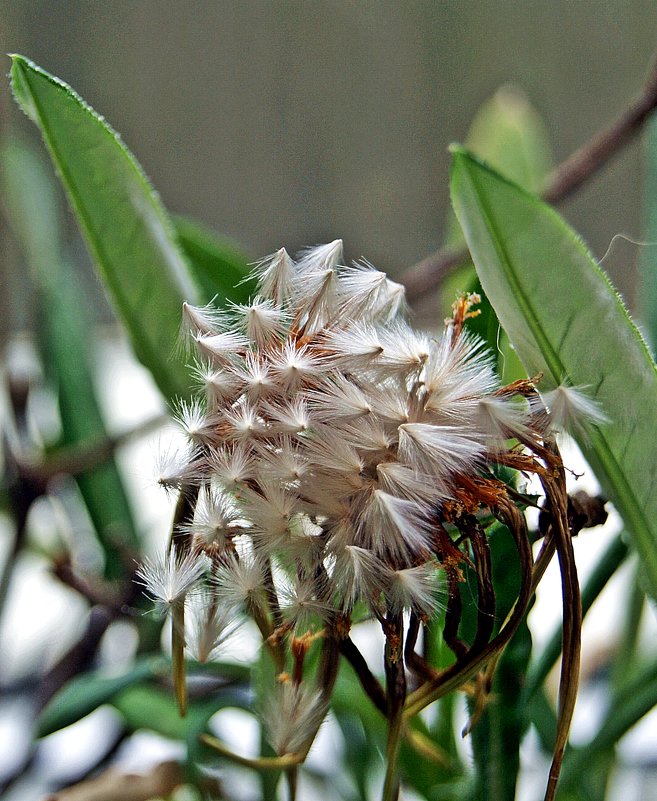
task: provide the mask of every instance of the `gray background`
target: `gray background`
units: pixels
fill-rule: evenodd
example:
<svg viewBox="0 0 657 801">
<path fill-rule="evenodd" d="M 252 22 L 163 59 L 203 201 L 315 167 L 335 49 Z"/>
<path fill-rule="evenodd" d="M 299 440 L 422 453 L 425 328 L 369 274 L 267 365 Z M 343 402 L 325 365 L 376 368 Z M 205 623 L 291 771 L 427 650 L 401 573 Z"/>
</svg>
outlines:
<svg viewBox="0 0 657 801">
<path fill-rule="evenodd" d="M 322 2 L 157 2 L 153 0 L 94 2 L 35 0 L 2 4 L 2 49 L 23 53 L 74 86 L 123 136 L 171 210 L 192 215 L 241 243 L 254 259 L 284 245 L 291 249 L 342 236 L 348 258 L 365 257 L 394 275 L 440 246 L 448 200 L 448 143 L 463 139 L 476 108 L 502 84 L 511 82 L 523 88 L 546 121 L 557 160 L 562 158 L 620 112 L 642 84 L 656 39 L 657 5 L 646 0 L 527 0 L 523 2 L 384 2 L 333 0 Z M 640 149 L 635 143 L 563 210 L 599 256 L 615 234 L 621 232 L 640 238 Z M 620 243 L 605 263 L 631 304 L 636 248 Z M 30 123 L 13 108 L 6 85 L 1 89 L 3 117 L 35 134 Z"/>
</svg>

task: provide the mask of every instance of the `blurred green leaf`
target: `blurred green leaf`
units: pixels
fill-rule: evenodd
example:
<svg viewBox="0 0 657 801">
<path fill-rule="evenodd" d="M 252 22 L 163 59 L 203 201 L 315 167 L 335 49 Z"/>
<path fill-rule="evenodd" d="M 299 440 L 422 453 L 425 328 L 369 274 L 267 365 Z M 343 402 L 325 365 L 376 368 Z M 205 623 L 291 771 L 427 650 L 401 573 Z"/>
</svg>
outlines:
<svg viewBox="0 0 657 801">
<path fill-rule="evenodd" d="M 606 759 L 619 740 L 645 715 L 657 705 L 657 662 L 653 662 L 640 669 L 612 695 L 606 715 L 595 736 L 588 745 L 569 751 L 564 762 L 561 780 L 561 788 L 565 791 L 577 785 L 583 773 L 587 772 L 589 766 L 601 759 Z"/>
<path fill-rule="evenodd" d="M 15 140 L 6 145 L 1 153 L 3 193 L 10 222 L 23 250 L 35 289 L 35 321 L 44 368 L 57 394 L 62 426 L 61 446 L 72 446 L 102 441 L 107 435 L 96 394 L 92 373 L 93 358 L 90 350 L 93 334 L 86 312 L 86 303 L 70 264 L 63 257 L 60 211 L 53 180 L 37 155 Z M 114 460 L 110 458 L 92 470 L 75 476 L 77 483 L 104 552 L 105 560 L 105 577 L 110 580 L 124 576 L 126 558 L 139 552 L 140 545 L 124 486 Z"/>
<path fill-rule="evenodd" d="M 543 120 L 520 89 L 513 86 L 503 86 L 481 106 L 474 119 L 466 141 L 469 149 L 506 177 L 531 192 L 539 192 L 552 165 L 548 133 Z"/>
<path fill-rule="evenodd" d="M 236 245 L 214 233 L 197 222 L 183 217 L 178 216 L 173 218 L 178 245 L 187 258 L 191 272 L 200 288 L 200 297 L 203 304 L 212 303 L 219 307 L 230 301 L 238 303 L 247 301 L 255 288 L 255 282 L 246 279 L 250 271 L 247 258 Z"/>
<path fill-rule="evenodd" d="M 490 694 L 486 700 L 484 710 L 471 733 L 476 775 L 474 792 L 478 801 L 511 801 L 515 798 L 517 778 L 520 767 L 520 746 L 524 731 L 524 705 L 521 691 L 531 652 L 532 638 L 525 618 L 504 651 L 497 665 Z M 496 598 L 495 633 L 517 600 L 521 580 L 516 544 L 507 527 L 495 523 L 487 532 L 491 550 L 492 578 Z M 476 605 L 471 602 L 469 610 L 470 617 L 477 614 Z M 469 592 L 474 602 L 474 586 Z"/>
<path fill-rule="evenodd" d="M 539 192 L 552 165 L 551 150 L 546 126 L 523 92 L 515 86 L 503 86 L 481 105 L 474 117 L 464 143 L 470 152 L 486 162 L 499 173 L 530 192 Z M 449 216 L 445 245 L 449 247 L 466 247 L 466 241 L 456 216 L 452 211 Z"/>
<path fill-rule="evenodd" d="M 541 390 L 549 390 L 561 384 L 585 388 L 611 421 L 601 427 L 592 427 L 589 436 L 577 438 L 583 453 L 622 516 L 645 565 L 652 595 L 657 596 L 657 456 L 653 444 L 657 421 L 657 371 L 643 339 L 629 317 L 623 303 L 579 238 L 552 209 L 481 164 L 463 149 L 455 149 L 451 183 L 454 207 L 465 234 L 482 284 L 529 375 L 543 374 Z"/>
<path fill-rule="evenodd" d="M 582 590 L 582 612 L 584 617 L 617 570 L 624 562 L 628 554 L 628 546 L 620 533 L 612 541 L 595 566 Z M 561 653 L 562 633 L 559 625 L 542 650 L 537 661 L 527 676 L 525 684 L 525 700 L 529 701 L 532 697 L 543 685 L 550 671 L 557 661 Z"/>
<path fill-rule="evenodd" d="M 125 702 L 122 692 L 128 688 L 145 687 L 156 690 L 158 700 L 161 693 L 166 699 L 166 709 L 171 709 L 180 721 L 172 691 L 163 690 L 154 684 L 168 680 L 171 670 L 170 660 L 166 657 L 149 655 L 137 659 L 133 665 L 122 674 L 108 676 L 105 670 L 95 670 L 73 678 L 48 704 L 41 714 L 38 723 L 39 736 L 44 736 L 71 724 L 85 716 L 101 705 L 110 702 L 122 710 Z M 218 679 L 223 683 L 212 695 L 221 695 L 223 701 L 215 706 L 217 710 L 223 705 L 245 706 L 245 688 L 249 675 L 248 667 L 230 663 L 201 663 L 189 662 L 188 675 L 195 678 Z M 198 715 L 209 710 L 211 715 L 215 707 L 209 704 L 193 702 L 195 716 L 194 723 L 198 723 Z M 129 720 L 138 728 L 148 726 L 138 717 L 144 710 L 140 707 Z M 144 699 L 143 704 L 146 708 L 153 697 L 151 692 L 146 690 L 136 697 Z M 162 726 L 184 730 L 177 724 L 171 724 L 167 710 Z M 151 727 L 158 732 L 160 724 L 154 721 Z M 207 721 L 207 717 L 202 720 L 203 727 Z M 160 700 L 151 703 L 159 704 Z"/>
<path fill-rule="evenodd" d="M 40 715 L 38 722 L 38 736 L 43 737 L 76 722 L 110 700 L 124 688 L 160 673 L 164 674 L 167 664 L 165 658 L 149 657 L 138 660 L 128 671 L 117 676 L 109 676 L 97 671 L 74 677 L 48 704 Z"/>
<path fill-rule="evenodd" d="M 14 95 L 22 108 L 39 127 L 78 220 L 103 282 L 109 293 L 117 313 L 127 328 L 137 356 L 150 371 L 167 399 L 190 395 L 190 384 L 186 367 L 171 358 L 177 340 L 183 299 L 193 303 L 199 301 L 199 291 L 191 276 L 185 259 L 177 245 L 174 232 L 160 201 L 134 158 L 110 126 L 66 84 L 19 55 L 13 55 L 11 73 Z"/>
</svg>

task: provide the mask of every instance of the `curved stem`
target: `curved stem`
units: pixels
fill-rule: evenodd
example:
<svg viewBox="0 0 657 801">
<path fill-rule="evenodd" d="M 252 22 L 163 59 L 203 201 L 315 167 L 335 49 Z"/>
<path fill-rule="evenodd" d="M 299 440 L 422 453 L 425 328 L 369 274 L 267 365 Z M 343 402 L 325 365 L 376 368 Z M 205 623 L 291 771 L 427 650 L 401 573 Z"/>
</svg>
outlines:
<svg viewBox="0 0 657 801">
<path fill-rule="evenodd" d="M 199 737 L 203 743 L 211 748 L 234 763 L 260 771 L 265 770 L 286 770 L 303 762 L 303 755 L 296 753 L 290 753 L 274 757 L 266 757 L 248 758 L 235 753 L 228 748 L 218 739 L 210 735 L 203 734 Z"/>
<path fill-rule="evenodd" d="M 522 621 L 534 588 L 532 578 L 532 557 L 524 517 L 511 501 L 501 498 L 497 511 L 514 538 L 520 559 L 522 581 L 518 598 L 506 621 L 495 638 L 484 648 L 474 655 L 471 650 L 464 661 L 458 661 L 439 673 L 434 680 L 428 681 L 407 697 L 403 716 L 408 719 L 439 698 L 460 687 L 473 676 L 506 646 Z"/>
</svg>

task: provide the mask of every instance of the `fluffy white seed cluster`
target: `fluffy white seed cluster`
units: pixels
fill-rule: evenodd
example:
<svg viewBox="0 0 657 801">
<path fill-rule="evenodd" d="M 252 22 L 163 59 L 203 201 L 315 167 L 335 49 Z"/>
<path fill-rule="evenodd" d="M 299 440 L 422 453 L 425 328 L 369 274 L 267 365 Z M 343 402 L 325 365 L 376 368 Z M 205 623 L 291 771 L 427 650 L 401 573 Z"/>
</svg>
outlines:
<svg viewBox="0 0 657 801">
<path fill-rule="evenodd" d="M 503 449 L 508 438 L 525 430 L 526 409 L 499 390 L 490 357 L 477 339 L 448 327 L 438 339 L 414 331 L 404 319 L 404 289 L 367 263 L 343 266 L 341 240 L 303 252 L 295 263 L 283 248 L 257 265 L 258 295 L 247 305 L 236 305 L 226 312 L 184 305 L 184 327 L 197 352 L 205 399 L 180 408 L 179 418 L 189 438 L 189 452 L 183 462 L 169 467 L 161 482 L 168 485 L 201 484 L 194 518 L 186 524 L 196 553 L 208 554 L 216 566 L 216 595 L 225 606 L 258 604 L 268 563 L 285 566 L 275 577 L 284 616 L 295 625 L 330 609 L 348 612 L 359 599 L 381 614 L 409 609 L 429 615 L 439 602 L 435 532 L 442 506 L 453 497 L 463 476 L 471 476 Z"/>
</svg>

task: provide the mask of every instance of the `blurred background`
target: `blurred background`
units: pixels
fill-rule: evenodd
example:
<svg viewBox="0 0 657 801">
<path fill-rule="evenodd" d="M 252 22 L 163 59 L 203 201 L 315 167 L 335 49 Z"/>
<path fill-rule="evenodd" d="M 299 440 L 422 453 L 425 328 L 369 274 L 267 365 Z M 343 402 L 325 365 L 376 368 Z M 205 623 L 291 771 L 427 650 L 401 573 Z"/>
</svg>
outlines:
<svg viewBox="0 0 657 801">
<path fill-rule="evenodd" d="M 302 246 L 342 236 L 348 258 L 364 258 L 395 275 L 441 246 L 448 203 L 448 143 L 463 140 L 477 108 L 502 85 L 512 84 L 524 91 L 544 120 L 555 160 L 559 161 L 620 112 L 641 87 L 655 44 L 657 12 L 652 0 L 601 0 L 402 2 L 332 0 L 325 2 L 166 2 L 151 0 L 92 2 L 34 0 L 2 3 L 1 52 L 20 52 L 69 83 L 122 134 L 171 211 L 191 215 L 238 242 L 253 259 L 284 245 L 292 252 Z M 566 207 L 565 214 L 598 255 L 603 255 L 613 235 L 620 232 L 640 238 L 639 146 L 628 148 Z M 632 304 L 631 264 L 636 252 L 621 245 L 605 264 Z M 3 124 L 19 125 L 35 140 L 37 132 L 11 102 L 6 82 L 0 92 Z M 2 316 L 7 326 L 14 312 Z"/>
<path fill-rule="evenodd" d="M 190 216 L 238 244 L 251 260 L 285 246 L 292 253 L 303 246 L 342 237 L 348 259 L 366 258 L 395 277 L 442 245 L 449 225 L 448 143 L 464 140 L 478 109 L 501 87 L 513 86 L 531 105 L 553 163 L 561 160 L 619 114 L 641 88 L 657 41 L 657 10 L 652 0 L 561 0 L 417 2 L 310 2 L 157 2 L 150 0 L 87 2 L 0 2 L 0 49 L 25 55 L 75 88 L 123 137 L 171 212 Z M 87 606 L 51 578 L 49 562 L 38 555 L 52 548 L 52 518 L 67 508 L 63 529 L 73 529 L 77 563 L 93 565 L 98 556 L 79 547 L 87 519 L 70 519 L 69 486 L 51 487 L 49 506 L 36 504 L 30 515 L 31 549 L 15 569 L 0 629 L 0 685 L 30 690 L 29 671 L 54 665 L 82 632 Z M 162 413 L 164 406 L 145 371 L 136 365 L 118 333 L 70 212 L 64 219 L 65 249 L 100 329 L 94 348 L 95 383 L 107 430 L 116 434 Z M 601 258 L 617 233 L 642 239 L 642 152 L 637 138 L 560 210 Z M 21 370 L 39 372 L 23 333 L 34 326 L 34 310 L 19 248 L 0 217 L 0 331 L 3 349 Z M 162 547 L 170 520 L 171 504 L 154 485 L 154 453 L 163 433 L 119 449 L 117 456 L 137 526 L 152 551 Z M 36 799 L 41 791 L 84 775 L 96 757 L 82 753 L 77 763 L 60 755 L 78 750 L 84 731 L 76 730 L 73 749 L 63 739 L 42 751 L 24 783 L 13 787 L 11 798 Z M 28 707 L 4 698 L 0 712 L 0 779 L 11 775 L 29 750 L 29 728 L 20 729 Z M 616 239 L 603 264 L 632 308 L 636 306 L 638 246 Z M 17 133 L 43 151 L 35 126 L 17 110 L 5 80 L 0 87 L 0 136 Z M 557 576 L 546 580 L 537 641 L 556 624 Z M 632 742 L 630 750 L 641 764 L 632 797 L 628 772 L 624 773 L 624 798 L 646 798 L 647 768 L 655 762 Z M 44 395 L 37 410 L 41 437 L 56 436 L 59 424 L 52 397 Z M 597 612 L 597 648 L 605 651 L 610 621 L 619 617 L 613 599 Z M 110 665 L 131 635 L 114 629 L 118 650 L 106 636 L 100 661 Z M 423 319 L 439 323 L 445 313 L 432 293 L 422 303 Z M 584 576 L 598 550 L 590 548 L 592 534 L 577 553 Z M 525 782 L 527 799 L 543 779 L 533 777 L 531 757 Z M 143 766 L 148 747 L 169 756 L 148 740 L 129 766 Z M 573 734 L 585 740 L 592 726 L 580 717 Z M 99 722 L 111 744 L 116 720 L 105 718 Z M 598 549 L 608 542 L 619 522 L 613 519 L 611 528 L 597 538 Z M 598 697 L 587 697 L 592 718 L 601 708 Z M 11 540 L 9 525 L 0 528 L 8 554 Z"/>
</svg>

